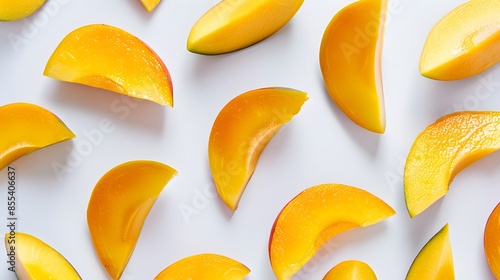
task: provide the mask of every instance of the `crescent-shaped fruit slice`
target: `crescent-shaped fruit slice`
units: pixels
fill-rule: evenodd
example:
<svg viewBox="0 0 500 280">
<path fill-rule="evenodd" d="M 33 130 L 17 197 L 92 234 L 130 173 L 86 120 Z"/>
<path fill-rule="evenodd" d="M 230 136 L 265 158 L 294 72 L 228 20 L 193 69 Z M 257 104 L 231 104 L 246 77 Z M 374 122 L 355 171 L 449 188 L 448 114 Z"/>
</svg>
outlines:
<svg viewBox="0 0 500 280">
<path fill-rule="evenodd" d="M 26 17 L 30 15 L 39 9 L 40 9 L 42 5 L 47 1 L 45 0 L 26 0 L 22 1 L 14 0 L 0 0 L 0 21 L 12 21 L 21 19 Z"/>
<path fill-rule="evenodd" d="M 160 58 L 149 46 L 133 35 L 119 28 L 103 24 L 93 24 L 78 28 L 67 35 L 61 42 L 51 56 L 44 71 L 44 75 L 63 81 L 77 83 L 112 91 L 138 98 L 152 101 L 162 105 L 168 105 L 173 106 L 173 93 L 172 84 L 169 72 Z"/>
<path fill-rule="evenodd" d="M 179 279 L 202 280 L 242 280 L 251 272 L 246 266 L 235 260 L 221 255 L 213 254 L 198 254 L 180 260 L 167 267 L 156 276 L 153 280 L 172 280 Z"/>
<path fill-rule="evenodd" d="M 377 280 L 376 274 L 370 266 L 364 262 L 355 260 L 349 260 L 340 263 L 333 267 L 325 276 L 322 280 Z"/>
<path fill-rule="evenodd" d="M 500 279 L 500 216 L 500 202 L 492 212 L 489 217 L 484 231 L 484 249 L 486 258 L 490 268 L 493 273 L 497 279 Z"/>
<path fill-rule="evenodd" d="M 27 103 L 12 103 L 0 107 L 0 135 L 2 135 L 0 139 L 0 170 L 18 158 L 41 148 L 63 141 L 76 137 L 59 118 L 49 111 L 39 106 Z"/>
<path fill-rule="evenodd" d="M 160 2 L 160 0 L 141 0 L 141 1 L 143 5 L 146 9 L 149 12 L 153 11 Z"/>
<path fill-rule="evenodd" d="M 500 61 L 500 21 L 498 16 L 500 13 L 500 1 L 496 0 L 471 0 L 461 5 L 450 12 L 435 25 L 430 32 L 425 43 L 420 60 L 420 73 L 424 76 L 432 79 L 441 80 L 456 80 L 466 78 L 480 73 L 485 71 Z"/>
<path fill-rule="evenodd" d="M 189 35 L 187 45 L 188 50 L 195 53 L 211 55 L 232 52 L 247 47 L 263 40 L 277 32 L 290 21 L 302 5 L 303 0 L 222 0 L 201 17 L 193 26 Z"/>
<path fill-rule="evenodd" d="M 99 258 L 112 279 L 119 279 L 133 251 L 148 213 L 164 187 L 177 173 L 173 168 L 159 162 L 140 160 L 123 163 L 108 171 L 98 182 L 93 191 L 88 205 L 87 218 L 89 228 L 93 243 Z"/>
<path fill-rule="evenodd" d="M 321 44 L 319 57 L 321 70 L 326 87 L 331 97 L 343 112 L 354 122 L 365 129 L 378 133 L 385 133 L 385 115 L 381 69 L 381 64 L 385 19 L 387 12 L 387 0 L 359 0 L 344 8 L 335 15 L 325 30 Z"/>
<path fill-rule="evenodd" d="M 407 159 L 404 172 L 404 192 L 407 208 L 411 217 L 415 217 L 447 193 L 450 184 L 458 173 L 471 164 L 500 148 L 500 112 L 459 112 L 444 116 L 421 132 L 414 142 Z"/>
<path fill-rule="evenodd" d="M 308 98 L 306 93 L 291 89 L 283 88 L 263 88 L 244 93 L 231 100 L 219 113 L 213 125 L 209 139 L 208 152 L 210 166 L 216 187 L 221 198 L 232 211 L 236 210 L 242 194 L 255 169 L 259 156 L 266 145 L 285 123 L 289 122 L 300 110 L 303 104 Z"/>
<path fill-rule="evenodd" d="M 394 210 L 382 200 L 368 192 L 358 188 L 337 184 L 323 184 L 306 189 L 290 201 L 282 210 L 276 219 L 271 232 L 269 244 L 269 254 L 272 267 L 275 274 L 279 280 L 288 280 L 297 272 L 313 257 L 323 244 L 335 236 L 348 230 L 360 227 L 365 227 L 379 222 L 395 214 Z"/>
<path fill-rule="evenodd" d="M 41 240 L 28 234 L 19 232 L 12 232 L 5 235 L 5 247 L 6 245 L 8 263 L 13 267 L 17 277 L 21 280 L 39 280 L 54 279 L 77 280 L 82 279 L 72 265 L 58 252 L 53 248 Z"/>
<path fill-rule="evenodd" d="M 443 228 L 430 239 L 421 250 L 414 260 L 405 279 L 408 280 L 419 280 L 423 279 L 430 280 L 451 280 L 455 279 L 452 251 L 450 242 L 448 225 L 446 224 Z"/>
</svg>

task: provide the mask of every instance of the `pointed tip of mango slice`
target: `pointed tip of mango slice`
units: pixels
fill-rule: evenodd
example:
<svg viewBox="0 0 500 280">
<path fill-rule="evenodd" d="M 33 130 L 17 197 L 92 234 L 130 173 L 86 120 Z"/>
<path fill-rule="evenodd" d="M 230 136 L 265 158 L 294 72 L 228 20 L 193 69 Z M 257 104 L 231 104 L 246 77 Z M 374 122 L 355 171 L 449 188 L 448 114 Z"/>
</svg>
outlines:
<svg viewBox="0 0 500 280">
<path fill-rule="evenodd" d="M 6 234 L 4 239 L 5 245 L 7 251 L 8 261 L 12 261 L 11 266 L 13 266 L 17 277 L 20 279 L 29 279 L 33 280 L 52 279 L 82 280 L 74 268 L 62 255 L 49 245 L 34 236 L 25 233 L 17 232 L 11 232 Z"/>
<path fill-rule="evenodd" d="M 111 277 L 115 279 L 119 279 L 125 268 L 134 249 L 146 218 L 151 208 L 165 186 L 178 172 L 172 168 L 159 162 L 142 160 L 123 163 L 113 168 L 100 178 L 93 191 L 87 208 L 87 219 L 90 232 L 95 249 L 99 258 Z"/>
<path fill-rule="evenodd" d="M 141 2 L 145 8 L 148 12 L 152 12 L 157 6 L 160 2 L 160 0 L 141 0 Z"/>
<path fill-rule="evenodd" d="M 377 280 L 376 274 L 370 266 L 366 263 L 361 261 L 355 260 L 348 260 L 340 263 L 335 266 L 324 276 L 323 280 Z"/>
<path fill-rule="evenodd" d="M 67 35 L 60 43 L 51 56 L 44 71 L 44 75 L 62 81 L 77 83 L 116 92 L 137 98 L 148 100 L 159 104 L 173 106 L 173 88 L 171 79 L 168 69 L 160 58 L 153 50 L 137 37 L 121 29 L 106 24 L 92 24 L 78 28 Z"/>
<path fill-rule="evenodd" d="M 4 0 L 0 0 L 0 21 L 13 21 L 22 19 L 32 14 L 41 8 L 46 1 L 47 0 L 28 0 L 20 1 Z"/>
</svg>

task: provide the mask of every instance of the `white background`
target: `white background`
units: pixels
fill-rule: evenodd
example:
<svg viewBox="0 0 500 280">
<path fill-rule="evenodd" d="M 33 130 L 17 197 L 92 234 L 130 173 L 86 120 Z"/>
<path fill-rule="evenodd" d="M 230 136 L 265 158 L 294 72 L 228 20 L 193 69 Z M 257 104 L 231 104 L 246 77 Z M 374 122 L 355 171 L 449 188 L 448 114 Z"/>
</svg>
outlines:
<svg viewBox="0 0 500 280">
<path fill-rule="evenodd" d="M 166 187 L 149 214 L 136 247 L 122 278 L 126 280 L 151 279 L 168 265 L 188 255 L 209 252 L 223 254 L 247 265 L 252 271 L 247 279 L 275 279 L 269 263 L 267 245 L 272 223 L 283 206 L 303 189 L 322 183 L 341 183 L 362 188 L 383 199 L 397 211 L 396 215 L 374 226 L 350 231 L 333 238 L 324 250 L 297 275 L 296 279 L 321 279 L 330 268 L 345 259 L 357 259 L 367 262 L 375 271 L 379 279 L 403 279 L 414 258 L 422 247 L 445 223 L 449 223 L 457 279 L 493 279 L 483 253 L 483 230 L 489 214 L 500 200 L 500 153 L 490 155 L 459 174 L 445 197 L 416 218 L 410 219 L 405 207 L 401 177 L 403 164 L 415 137 L 428 125 L 444 114 L 461 109 L 484 110 L 500 110 L 500 67 L 494 67 L 482 75 L 457 82 L 438 82 L 421 77 L 418 72 L 418 63 L 423 44 L 430 29 L 446 13 L 465 1 L 391 0 L 391 18 L 386 27 L 383 57 L 383 72 L 387 117 L 387 130 L 383 136 L 368 132 L 355 125 L 336 107 L 324 88 L 318 60 L 319 47 L 323 32 L 333 15 L 351 1 L 306 1 L 291 22 L 275 35 L 256 45 L 231 54 L 208 57 L 189 53 L 185 46 L 190 29 L 199 17 L 215 4 L 217 0 L 163 0 L 154 12 L 148 14 L 138 0 L 85 0 L 49 0 L 42 10 L 21 21 L 0 23 L 0 103 L 29 102 L 43 106 L 58 115 L 78 137 L 74 140 L 60 143 L 35 152 L 12 163 L 18 173 L 18 230 L 37 236 L 55 248 L 72 263 L 84 279 L 109 279 L 94 251 L 86 224 L 86 209 L 94 185 L 105 172 L 122 162 L 138 159 L 158 160 L 175 168 L 180 172 Z M 168 67 L 174 84 L 175 109 L 144 101 L 132 108 L 124 101 L 137 103 L 136 99 L 80 85 L 60 82 L 42 75 L 46 62 L 60 41 L 73 29 L 92 23 L 106 23 L 122 28 L 139 37 L 156 51 Z M 270 86 L 284 86 L 306 91 L 310 97 L 299 114 L 276 135 L 263 152 L 236 212 L 232 214 L 218 197 L 209 196 L 214 192 L 207 156 L 208 135 L 216 115 L 229 100 L 245 91 Z M 86 141 L 85 132 L 99 129 L 99 123 L 107 119 L 113 123 L 115 129 L 82 156 L 79 147 Z M 0 174 L 0 217 L 7 217 L 7 173 L 5 169 Z M 60 179 L 51 166 L 55 163 L 73 165 Z M 9 271 L 3 255 L 0 267 L 0 279 L 16 279 Z M 180 211 L 192 207 L 197 213 L 185 218 Z M 10 41 L 14 34 L 24 39 L 17 45 Z M 113 110 L 112 104 L 117 105 L 128 112 Z M 78 162 L 67 162 L 76 155 L 81 155 Z"/>
</svg>

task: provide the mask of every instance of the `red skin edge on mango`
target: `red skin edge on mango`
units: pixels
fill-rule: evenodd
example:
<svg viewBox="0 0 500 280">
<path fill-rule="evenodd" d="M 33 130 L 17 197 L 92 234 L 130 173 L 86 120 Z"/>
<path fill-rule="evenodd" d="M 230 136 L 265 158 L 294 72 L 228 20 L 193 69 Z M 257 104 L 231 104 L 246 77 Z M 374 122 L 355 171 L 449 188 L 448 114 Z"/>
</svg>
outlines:
<svg viewBox="0 0 500 280">
<path fill-rule="evenodd" d="M 282 209 L 277 216 L 274 222 L 272 227 L 271 232 L 269 239 L 268 246 L 269 259 L 271 260 L 271 253 L 272 241 L 275 230 L 277 223 L 278 220 L 282 213 L 288 205 L 298 197 L 298 196 L 303 193 L 301 192 L 289 201 Z"/>
<path fill-rule="evenodd" d="M 171 77 L 167 67 L 166 66 L 163 61 L 160 57 L 151 47 L 141 40 L 139 39 L 142 43 L 153 55 L 157 57 L 160 64 L 163 69 L 165 74 L 166 74 L 168 80 L 169 86 L 171 90 L 172 94 L 172 108 L 174 104 L 173 96 L 174 98 L 173 86 Z"/>
</svg>

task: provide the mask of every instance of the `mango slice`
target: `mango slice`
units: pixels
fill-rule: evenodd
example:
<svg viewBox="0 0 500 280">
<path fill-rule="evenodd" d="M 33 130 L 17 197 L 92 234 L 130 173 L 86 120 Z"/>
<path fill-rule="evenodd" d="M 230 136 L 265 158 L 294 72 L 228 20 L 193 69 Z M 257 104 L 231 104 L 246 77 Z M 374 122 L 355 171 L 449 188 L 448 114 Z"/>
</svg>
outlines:
<svg viewBox="0 0 500 280">
<path fill-rule="evenodd" d="M 81 278 L 72 265 L 58 252 L 53 248 L 41 240 L 29 234 L 18 232 L 14 234 L 8 233 L 5 236 L 5 243 L 8 259 L 12 256 L 15 266 L 14 270 L 19 280 L 40 280 L 52 279 L 81 280 Z"/>
<path fill-rule="evenodd" d="M 59 142 L 76 137 L 59 118 L 49 111 L 39 106 L 27 103 L 12 103 L 0 107 L 0 135 L 3 135 L 0 139 L 0 171 L 9 164 L 20 157 L 39 149 Z"/>
<path fill-rule="evenodd" d="M 93 24 L 78 28 L 67 35 L 61 42 L 51 56 L 44 71 L 44 75 L 63 81 L 77 83 L 112 91 L 130 96 L 155 102 L 159 104 L 173 106 L 173 92 L 172 83 L 169 72 L 160 58 L 152 49 L 139 39 L 126 31 L 115 27 L 103 24 Z"/>
<path fill-rule="evenodd" d="M 342 111 L 354 122 L 365 129 L 378 133 L 384 133 L 386 124 L 383 93 L 381 65 L 384 27 L 387 10 L 387 0 L 360 0 L 345 7 L 334 16 L 324 33 L 320 48 L 319 60 L 324 81 L 330 96 Z"/>
<path fill-rule="evenodd" d="M 382 200 L 368 192 L 361 189 L 339 184 L 323 184 L 306 189 L 294 198 L 282 209 L 275 222 L 271 231 L 269 246 L 269 254 L 272 267 L 275 274 L 279 280 L 288 280 L 304 265 L 313 257 L 323 244 L 335 236 L 348 230 L 360 227 L 365 227 L 379 222 L 395 214 L 394 210 Z"/>
<path fill-rule="evenodd" d="M 338 264 L 331 269 L 325 276 L 322 280 L 377 280 L 375 273 L 369 265 L 364 262 L 355 260 L 348 260 L 350 261 L 345 261 Z"/>
<path fill-rule="evenodd" d="M 454 270 L 452 251 L 450 242 L 448 224 L 447 224 L 428 241 L 415 258 L 411 266 L 405 279 L 408 280 L 420 280 L 424 279 L 429 280 L 451 280 L 455 279 Z"/>
<path fill-rule="evenodd" d="M 26 17 L 30 15 L 36 11 L 41 8 L 41 7 L 47 0 L 25 0 L 21 1 L 13 0 L 0 0 L 0 21 L 13 21 L 21 19 Z"/>
<path fill-rule="evenodd" d="M 441 80 L 457 80 L 473 76 L 485 71 L 500 61 L 500 22 L 497 17 L 500 13 L 500 1 L 496 0 L 471 0 L 461 5 L 450 12 L 435 25 L 430 32 L 425 43 L 420 60 L 420 73 L 424 76 L 432 79 Z"/>
<path fill-rule="evenodd" d="M 420 133 L 414 142 L 407 159 L 404 172 L 404 192 L 407 208 L 410 216 L 415 217 L 447 193 L 450 184 L 458 173 L 471 164 L 500 148 L 500 112 L 460 112 L 447 115 L 439 119 Z"/>
<path fill-rule="evenodd" d="M 146 9 L 149 12 L 153 11 L 160 2 L 160 0 L 141 0 L 141 1 L 143 5 Z"/>
<path fill-rule="evenodd" d="M 214 254 L 198 254 L 179 260 L 163 270 L 153 280 L 170 280 L 179 279 L 202 280 L 243 280 L 251 271 L 244 265 L 239 262 L 225 256 Z"/>
<path fill-rule="evenodd" d="M 497 279 L 500 279 L 500 234 L 500 202 L 492 212 L 489 217 L 484 231 L 484 249 L 486 258 L 490 268 L 493 273 Z"/>
<path fill-rule="evenodd" d="M 266 145 L 285 123 L 289 122 L 300 110 L 303 104 L 308 98 L 306 93 L 291 89 L 283 88 L 263 88 L 244 93 L 231 100 L 219 113 L 213 125 L 209 139 L 208 152 L 210 166 L 216 187 L 221 198 L 232 211 L 236 210 L 243 192 L 255 169 L 259 156 Z"/>
<path fill-rule="evenodd" d="M 99 259 L 113 279 L 119 279 L 133 251 L 148 213 L 164 187 L 178 172 L 165 164 L 153 161 L 139 160 L 121 164 L 108 171 L 97 183 L 92 193 L 88 206 L 87 219 L 91 237 Z"/>
<path fill-rule="evenodd" d="M 193 26 L 189 35 L 187 45 L 187 49 L 194 53 L 210 55 L 221 54 L 236 51 L 262 41 L 275 33 L 288 23 L 293 17 L 302 5 L 303 0 L 222 0 L 201 17 Z"/>
</svg>

